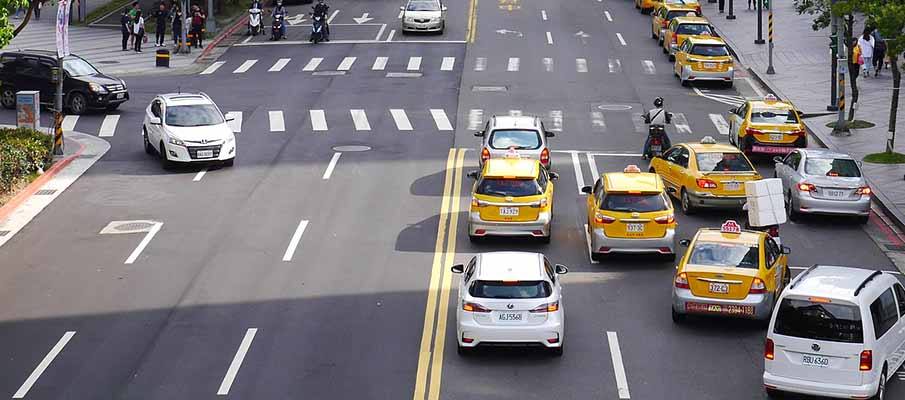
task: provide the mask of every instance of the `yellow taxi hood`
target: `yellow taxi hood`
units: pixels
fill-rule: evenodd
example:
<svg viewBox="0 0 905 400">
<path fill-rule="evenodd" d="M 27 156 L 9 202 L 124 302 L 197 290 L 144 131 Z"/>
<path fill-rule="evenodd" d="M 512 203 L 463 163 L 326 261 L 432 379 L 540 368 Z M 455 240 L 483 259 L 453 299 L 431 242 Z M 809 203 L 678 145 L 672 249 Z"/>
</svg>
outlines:
<svg viewBox="0 0 905 400">
<path fill-rule="evenodd" d="M 540 165 L 539 161 L 528 159 L 507 159 L 490 159 L 486 161 L 482 175 L 486 178 L 500 178 L 523 179 L 532 179 L 537 177 L 539 173 Z"/>
<path fill-rule="evenodd" d="M 698 4 L 666 4 L 662 7 L 665 7 L 667 12 L 672 11 L 680 11 L 697 12 Z"/>
<path fill-rule="evenodd" d="M 663 193 L 664 187 L 659 175 L 652 173 L 644 173 L 636 172 L 632 173 L 616 172 L 603 174 L 603 180 L 607 193 Z"/>
</svg>

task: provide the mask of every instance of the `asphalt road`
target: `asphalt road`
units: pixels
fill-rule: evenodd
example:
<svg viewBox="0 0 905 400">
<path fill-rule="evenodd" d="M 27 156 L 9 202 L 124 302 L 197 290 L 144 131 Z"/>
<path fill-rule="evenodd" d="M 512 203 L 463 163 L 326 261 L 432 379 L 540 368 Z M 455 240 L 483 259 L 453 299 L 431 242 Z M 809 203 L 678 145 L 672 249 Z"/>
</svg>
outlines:
<svg viewBox="0 0 905 400">
<path fill-rule="evenodd" d="M 636 116 L 657 96 L 665 96 L 669 110 L 682 115 L 671 132 L 673 143 L 720 135 L 710 114 L 722 115 L 737 96 L 756 96 L 759 89 L 740 78 L 733 89 L 680 87 L 649 33 L 648 19 L 623 0 L 535 4 L 515 0 L 479 1 L 472 20 L 467 3 L 451 5 L 445 35 L 388 35 L 398 27 L 398 2 L 335 2 L 334 42 L 308 46 L 302 20 L 290 30 L 289 40 L 273 44 L 260 36 L 230 49 L 206 73 L 174 77 L 145 77 L 126 80 L 133 98 L 119 110 L 108 154 L 0 250 L 0 360 L 0 393 L 19 393 L 49 352 L 55 354 L 23 396 L 38 399 L 296 399 L 300 398 L 433 399 L 620 399 L 612 353 L 617 337 L 626 378 L 621 395 L 641 399 L 760 399 L 764 328 L 754 323 L 698 317 L 681 326 L 672 324 L 668 310 L 674 263 L 630 256 L 591 265 L 584 236 L 584 199 L 577 191 L 603 171 L 621 170 L 628 163 L 645 165 L 637 155 L 644 136 Z M 476 253 L 497 250 L 539 251 L 572 269 L 564 280 L 567 325 L 563 358 L 525 350 L 487 351 L 463 359 L 455 353 L 455 278 L 447 267 Z M 471 245 L 464 231 L 471 182 L 463 173 L 475 168 L 478 140 L 471 135 L 491 114 L 538 114 L 555 133 L 556 209 L 552 244 L 506 239 Z M 237 160 L 233 168 L 186 168 L 166 173 L 141 147 L 140 129 L 144 108 L 157 92 L 206 91 L 224 111 L 241 113 Z M 889 241 L 876 219 L 863 228 L 844 220 L 810 220 L 782 227 L 783 243 L 792 248 L 792 265 L 827 263 L 894 269 L 882 245 Z M 148 220 L 163 224 L 131 265 L 124 262 L 147 233 L 98 234 L 111 221 Z M 678 216 L 680 237 L 691 237 L 698 227 L 715 225 L 739 214 L 707 212 L 691 218 Z M 109 116 L 97 114 L 71 120 L 76 131 L 100 135 Z M 905 396 L 905 381 L 890 384 L 890 399 Z M 368 146 L 365 152 L 335 148 L 348 145 Z M 3 111 L 0 122 L 12 123 L 15 113 Z M 292 6 L 289 15 L 301 14 L 310 6 Z M 759 162 L 762 174 L 771 175 L 769 163 Z M 466 26 L 475 25 L 474 43 Z"/>
</svg>

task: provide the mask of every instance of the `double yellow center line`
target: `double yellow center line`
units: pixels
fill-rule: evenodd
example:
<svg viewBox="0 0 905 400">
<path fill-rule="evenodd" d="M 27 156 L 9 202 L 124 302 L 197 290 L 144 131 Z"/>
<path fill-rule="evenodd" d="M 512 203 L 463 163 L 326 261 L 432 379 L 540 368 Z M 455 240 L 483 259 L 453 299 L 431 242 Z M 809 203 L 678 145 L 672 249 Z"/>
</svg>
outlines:
<svg viewBox="0 0 905 400">
<path fill-rule="evenodd" d="M 464 161 L 465 149 L 450 149 L 446 165 L 444 186 L 435 247 L 426 306 L 413 400 L 425 400 L 425 394 L 428 400 L 439 400 L 446 327 L 448 317 L 450 290 L 452 276 L 451 269 L 455 255 L 455 244 L 463 178 L 462 169 Z"/>
<path fill-rule="evenodd" d="M 474 43 L 475 38 L 476 34 L 476 22 L 477 6 L 478 0 L 470 0 L 468 20 L 466 38 L 466 42 L 470 43 Z"/>
</svg>

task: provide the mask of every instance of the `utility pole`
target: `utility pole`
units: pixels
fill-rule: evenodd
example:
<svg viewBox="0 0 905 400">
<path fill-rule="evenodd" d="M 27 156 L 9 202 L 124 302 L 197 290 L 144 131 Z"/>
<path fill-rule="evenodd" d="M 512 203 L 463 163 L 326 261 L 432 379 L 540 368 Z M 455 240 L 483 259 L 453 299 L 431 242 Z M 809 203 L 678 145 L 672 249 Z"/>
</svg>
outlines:
<svg viewBox="0 0 905 400">
<path fill-rule="evenodd" d="M 837 55 L 838 57 L 837 48 L 837 42 L 839 39 L 839 34 L 837 30 L 838 18 L 834 12 L 831 16 L 832 20 L 831 21 L 830 50 L 831 54 L 831 83 L 830 104 L 826 107 L 827 111 L 837 111 L 839 108 L 837 100 L 837 77 L 836 75 L 838 66 Z M 831 0 L 831 4 L 835 4 L 837 0 Z"/>
<path fill-rule="evenodd" d="M 846 52 L 844 46 L 844 40 L 838 38 L 836 42 L 836 52 L 838 57 L 837 61 L 838 69 L 838 112 L 836 125 L 832 133 L 834 135 L 846 135 L 847 131 L 845 117 L 845 76 L 847 72 L 847 65 L 848 61 Z M 837 34 L 841 34 L 844 30 L 842 26 L 842 18 L 835 16 L 836 29 Z"/>
<path fill-rule="evenodd" d="M 63 110 L 63 84 L 65 73 L 63 67 L 63 59 L 70 54 L 69 45 L 68 29 L 71 5 L 69 0 L 60 0 L 58 4 L 56 28 L 57 62 L 56 70 L 52 72 L 52 78 L 55 78 L 56 89 L 54 105 L 54 113 L 55 115 L 53 127 L 53 155 L 63 155 L 63 134 L 62 130 Z"/>
<path fill-rule="evenodd" d="M 214 15 L 214 9 L 213 0 L 207 0 L 207 9 L 208 7 L 206 22 L 205 26 L 207 33 L 211 33 L 215 32 L 216 28 L 215 20 Z"/>
<path fill-rule="evenodd" d="M 182 20 L 180 24 L 181 29 L 180 36 L 180 44 L 177 49 L 177 53 L 187 54 L 191 53 L 191 47 L 188 41 L 188 34 L 187 34 L 189 27 L 187 21 L 190 21 L 191 17 L 190 13 L 191 13 L 189 0 L 182 0 Z"/>
<path fill-rule="evenodd" d="M 765 42 L 763 38 L 762 29 L 762 12 L 763 0 L 755 0 L 757 8 L 757 37 L 754 43 L 757 44 L 764 44 Z"/>
</svg>

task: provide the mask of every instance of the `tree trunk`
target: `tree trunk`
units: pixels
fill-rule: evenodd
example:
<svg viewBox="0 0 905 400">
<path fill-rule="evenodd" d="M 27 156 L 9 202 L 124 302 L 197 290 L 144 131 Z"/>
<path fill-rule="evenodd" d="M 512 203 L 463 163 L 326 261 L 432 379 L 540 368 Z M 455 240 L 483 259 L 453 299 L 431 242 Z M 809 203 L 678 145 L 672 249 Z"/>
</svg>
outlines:
<svg viewBox="0 0 905 400">
<path fill-rule="evenodd" d="M 849 111 L 847 121 L 854 121 L 855 108 L 859 98 L 859 93 L 857 85 L 857 79 L 860 73 L 860 65 L 858 64 L 856 59 L 853 59 L 853 53 L 855 42 L 853 35 L 853 31 L 854 17 L 850 15 L 845 17 L 845 43 L 848 44 L 849 75 L 849 79 L 851 90 L 851 95 Z"/>
<path fill-rule="evenodd" d="M 40 0 L 31 0 L 27 11 L 25 17 L 22 22 L 13 32 L 13 36 L 14 38 L 26 27 L 29 22 L 35 8 Z"/>
<path fill-rule="evenodd" d="M 898 54 L 895 52 L 890 52 L 889 57 L 893 80 L 893 87 L 889 118 L 889 131 L 886 149 L 887 154 L 894 152 L 897 112 L 899 98 L 901 75 L 898 65 Z"/>
</svg>

